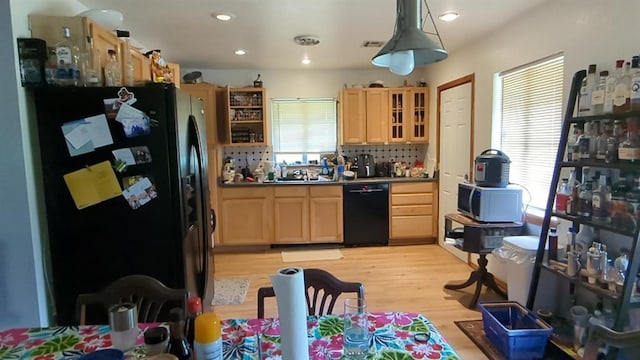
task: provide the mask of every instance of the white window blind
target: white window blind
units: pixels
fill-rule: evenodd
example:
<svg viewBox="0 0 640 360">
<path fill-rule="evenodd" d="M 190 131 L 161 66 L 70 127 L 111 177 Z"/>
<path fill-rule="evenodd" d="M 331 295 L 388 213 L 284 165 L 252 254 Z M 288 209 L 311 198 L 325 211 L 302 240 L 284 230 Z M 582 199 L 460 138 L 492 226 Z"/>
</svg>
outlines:
<svg viewBox="0 0 640 360">
<path fill-rule="evenodd" d="M 305 98 L 303 99 L 273 99 L 271 104 L 272 114 L 272 140 L 274 153 L 307 153 L 334 152 L 336 148 L 337 136 L 336 113 L 336 100 L 332 98 Z"/>
<path fill-rule="evenodd" d="M 511 161 L 510 168 L 510 182 L 519 184 L 528 190 L 531 196 L 530 205 L 537 208 L 545 208 L 554 167 L 556 154 L 561 131 L 563 98 L 563 56 L 558 56 L 500 74 L 502 95 L 501 114 L 501 150 L 508 155 Z"/>
</svg>

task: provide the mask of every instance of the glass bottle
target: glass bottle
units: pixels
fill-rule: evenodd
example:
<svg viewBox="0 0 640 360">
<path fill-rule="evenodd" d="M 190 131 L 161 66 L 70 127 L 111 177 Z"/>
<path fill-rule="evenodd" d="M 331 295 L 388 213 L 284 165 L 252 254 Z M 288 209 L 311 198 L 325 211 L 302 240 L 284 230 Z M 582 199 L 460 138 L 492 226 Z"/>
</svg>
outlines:
<svg viewBox="0 0 640 360">
<path fill-rule="evenodd" d="M 556 211 L 562 213 L 567 212 L 567 203 L 568 199 L 571 194 L 571 190 L 569 186 L 567 178 L 563 178 L 561 182 L 557 187 L 555 203 Z"/>
<path fill-rule="evenodd" d="M 592 93 L 594 88 L 596 84 L 596 64 L 591 64 L 588 68 L 588 72 L 587 77 L 583 80 L 582 85 L 580 90 L 580 94 L 578 110 L 578 116 L 585 116 L 594 115 L 591 107 Z"/>
<path fill-rule="evenodd" d="M 626 194 L 625 199 L 627 203 L 629 215 L 629 224 L 626 224 L 626 228 L 630 231 L 634 231 L 637 229 L 638 223 L 640 220 L 640 175 L 634 179 L 634 185 L 632 189 Z M 631 220 L 633 220 L 633 228 L 631 225 Z"/>
<path fill-rule="evenodd" d="M 45 78 L 48 85 L 55 85 L 57 82 L 56 78 L 57 74 L 57 56 L 55 47 L 48 47 L 48 60 L 45 69 Z"/>
<path fill-rule="evenodd" d="M 592 181 L 588 180 L 581 185 L 580 186 L 578 197 L 578 216 L 586 218 L 590 218 L 592 214 L 592 190 L 593 188 Z"/>
<path fill-rule="evenodd" d="M 613 107 L 614 113 L 618 113 L 625 112 L 630 110 L 630 87 L 631 79 L 628 72 L 625 67 L 624 68 L 625 64 L 624 60 L 616 60 L 616 77 L 614 103 Z"/>
<path fill-rule="evenodd" d="M 123 37 L 126 44 L 123 50 L 123 64 L 124 74 L 123 81 L 125 86 L 134 86 L 135 76 L 135 71 L 131 56 L 130 33 L 127 31 L 118 30 L 118 37 Z"/>
<path fill-rule="evenodd" d="M 588 160 L 590 156 L 589 152 L 590 146 L 591 137 L 589 127 L 589 123 L 585 123 L 582 129 L 579 128 L 579 133 L 576 144 L 578 149 L 578 160 Z M 574 154 L 575 156 L 575 151 Z"/>
<path fill-rule="evenodd" d="M 596 121 L 591 121 L 593 122 L 586 123 L 585 126 L 588 130 L 589 139 L 589 146 L 588 150 L 590 159 L 596 159 L 597 145 L 597 139 L 600 134 L 599 123 Z"/>
<path fill-rule="evenodd" d="M 101 71 L 99 53 L 95 52 L 91 43 L 91 37 L 87 35 L 86 39 L 85 50 L 82 51 L 80 55 L 80 67 L 82 80 L 82 84 L 87 87 L 101 86 L 101 77 L 100 75 Z"/>
<path fill-rule="evenodd" d="M 572 161 L 578 161 L 576 146 L 579 134 L 578 131 L 578 127 L 576 123 L 572 123 L 568 136 L 567 141 L 567 146 L 566 153 L 567 161 L 571 162 Z M 576 155 L 574 158 L 574 154 Z"/>
<path fill-rule="evenodd" d="M 606 88 L 606 80 L 610 72 L 606 71 L 600 71 L 598 80 L 592 92 L 591 102 L 592 110 L 593 115 L 599 115 L 604 113 L 605 92 Z"/>
<path fill-rule="evenodd" d="M 630 103 L 631 110 L 640 110 L 640 56 L 633 56 L 632 61 L 631 77 L 630 94 Z"/>
<path fill-rule="evenodd" d="M 627 126 L 626 139 L 619 144 L 618 153 L 618 160 L 634 163 L 640 161 L 640 139 L 638 136 L 638 118 L 628 118 L 626 122 Z"/>
<path fill-rule="evenodd" d="M 606 120 L 601 123 L 601 131 L 596 140 L 596 160 L 605 161 L 606 163 L 607 149 L 607 141 L 612 135 L 612 126 L 610 121 Z"/>
<path fill-rule="evenodd" d="M 629 214 L 626 199 L 626 195 L 631 189 L 630 182 L 623 178 L 622 178 L 612 186 L 610 208 L 609 212 L 613 226 L 617 228 L 626 228 L 629 224 Z"/>
<path fill-rule="evenodd" d="M 57 67 L 56 80 L 57 84 L 64 86 L 77 86 L 80 80 L 79 57 L 80 49 L 71 39 L 71 33 L 69 27 L 63 27 L 63 35 L 64 39 L 56 44 L 55 48 L 56 50 L 56 57 Z"/>
<path fill-rule="evenodd" d="M 603 113 L 608 114 L 613 113 L 613 105 L 615 94 L 615 85 L 617 73 L 617 70 L 608 75 L 606 79 L 605 86 L 605 96 L 603 108 Z M 617 66 L 617 61 L 616 64 Z"/>
<path fill-rule="evenodd" d="M 609 203 L 611 195 L 610 191 L 607 186 L 606 175 L 600 175 L 597 187 L 593 190 L 592 195 L 592 219 L 595 221 L 607 221 L 608 217 L 609 210 Z"/>
<path fill-rule="evenodd" d="M 105 78 L 105 86 L 122 86 L 121 78 L 122 78 L 121 74 L 120 65 L 117 59 L 117 55 L 115 50 L 109 49 L 108 51 L 109 57 L 108 61 L 104 68 Z"/>
<path fill-rule="evenodd" d="M 169 323 L 170 331 L 170 339 L 167 352 L 175 356 L 180 360 L 188 360 L 192 358 L 192 351 L 188 343 L 184 334 L 184 318 L 183 309 L 179 308 L 174 308 L 170 310 L 170 319 Z"/>
<path fill-rule="evenodd" d="M 579 183 L 577 182 L 576 175 L 576 169 L 571 169 L 569 178 L 568 183 L 568 187 L 570 191 L 570 194 L 567 201 L 566 211 L 568 215 L 577 215 L 578 209 L 578 187 Z"/>
</svg>

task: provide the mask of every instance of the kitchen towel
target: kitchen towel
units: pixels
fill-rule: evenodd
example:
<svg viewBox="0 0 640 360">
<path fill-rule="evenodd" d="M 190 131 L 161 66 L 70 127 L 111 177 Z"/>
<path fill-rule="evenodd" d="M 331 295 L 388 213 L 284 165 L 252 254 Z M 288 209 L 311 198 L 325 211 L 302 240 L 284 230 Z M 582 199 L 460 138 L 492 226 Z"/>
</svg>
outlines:
<svg viewBox="0 0 640 360">
<path fill-rule="evenodd" d="M 309 359 L 307 332 L 307 309 L 305 293 L 304 273 L 302 268 L 294 267 L 286 267 L 278 270 L 276 274 L 271 276 L 271 280 L 274 288 L 279 315 L 281 347 L 283 360 L 298 360 Z"/>
</svg>

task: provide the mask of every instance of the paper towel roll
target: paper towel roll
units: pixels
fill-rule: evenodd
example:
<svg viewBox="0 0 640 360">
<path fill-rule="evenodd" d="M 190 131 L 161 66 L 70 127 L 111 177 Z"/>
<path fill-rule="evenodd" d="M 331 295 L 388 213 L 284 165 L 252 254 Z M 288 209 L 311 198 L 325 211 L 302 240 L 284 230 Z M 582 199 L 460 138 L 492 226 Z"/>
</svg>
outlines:
<svg viewBox="0 0 640 360">
<path fill-rule="evenodd" d="M 302 268 L 294 267 L 286 267 L 278 270 L 276 274 L 271 276 L 271 280 L 274 288 L 279 315 L 282 357 L 283 360 L 298 360 L 309 359 L 307 331 L 307 308 L 305 292 L 304 274 Z"/>
</svg>

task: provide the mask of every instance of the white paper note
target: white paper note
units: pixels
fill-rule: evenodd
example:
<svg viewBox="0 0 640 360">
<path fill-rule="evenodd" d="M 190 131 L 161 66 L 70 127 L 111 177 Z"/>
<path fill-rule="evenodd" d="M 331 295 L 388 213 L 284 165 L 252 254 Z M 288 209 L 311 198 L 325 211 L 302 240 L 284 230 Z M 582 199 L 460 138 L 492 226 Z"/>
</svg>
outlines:
<svg viewBox="0 0 640 360">
<path fill-rule="evenodd" d="M 89 129 L 82 123 L 76 125 L 71 131 L 65 134 L 65 137 L 73 147 L 74 149 L 78 149 L 87 143 L 91 140 L 91 134 Z"/>
<path fill-rule="evenodd" d="M 105 114 L 101 114 L 84 119 L 87 124 L 83 126 L 87 128 L 90 135 L 90 138 L 95 148 L 101 147 L 113 144 L 113 140 L 111 135 Z"/>
</svg>

